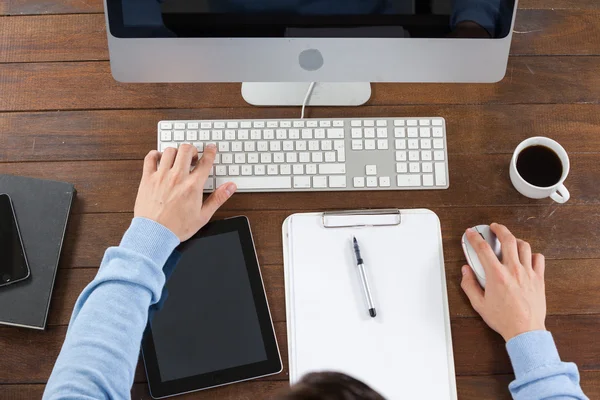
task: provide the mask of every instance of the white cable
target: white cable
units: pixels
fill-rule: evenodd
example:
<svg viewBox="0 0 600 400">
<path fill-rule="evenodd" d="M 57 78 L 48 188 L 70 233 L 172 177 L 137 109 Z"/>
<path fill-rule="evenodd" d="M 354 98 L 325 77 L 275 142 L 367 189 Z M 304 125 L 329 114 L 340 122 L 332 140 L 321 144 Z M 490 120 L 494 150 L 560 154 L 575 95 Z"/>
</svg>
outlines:
<svg viewBox="0 0 600 400">
<path fill-rule="evenodd" d="M 306 104 L 307 104 L 310 97 L 312 93 L 314 86 L 316 82 L 311 82 L 308 89 L 303 102 L 302 107 L 301 115 L 301 119 L 304 119 L 305 109 Z"/>
</svg>

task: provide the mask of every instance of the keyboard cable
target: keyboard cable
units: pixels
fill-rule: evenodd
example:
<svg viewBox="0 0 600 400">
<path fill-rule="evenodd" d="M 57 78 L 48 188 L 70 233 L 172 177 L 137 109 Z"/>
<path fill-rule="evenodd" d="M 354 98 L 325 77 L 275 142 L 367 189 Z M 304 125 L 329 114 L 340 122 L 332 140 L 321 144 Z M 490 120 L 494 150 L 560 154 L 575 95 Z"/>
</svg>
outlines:
<svg viewBox="0 0 600 400">
<path fill-rule="evenodd" d="M 316 82 L 311 82 L 306 93 L 302 106 L 301 117 L 299 118 L 304 119 L 305 112 L 305 108 L 312 94 Z"/>
</svg>

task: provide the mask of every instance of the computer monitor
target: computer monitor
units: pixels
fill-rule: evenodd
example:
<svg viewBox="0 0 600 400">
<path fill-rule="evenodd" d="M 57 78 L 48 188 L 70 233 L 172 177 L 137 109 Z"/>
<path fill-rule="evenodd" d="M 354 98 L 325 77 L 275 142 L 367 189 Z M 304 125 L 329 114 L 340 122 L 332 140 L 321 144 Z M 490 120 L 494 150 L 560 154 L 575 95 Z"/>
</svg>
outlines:
<svg viewBox="0 0 600 400">
<path fill-rule="evenodd" d="M 105 0 L 108 39 L 112 74 L 116 80 L 124 82 L 245 82 L 242 89 L 245 99 L 253 104 L 297 104 L 302 102 L 308 82 L 320 82 L 310 104 L 360 104 L 370 97 L 370 82 L 496 82 L 503 78 L 506 70 L 517 0 Z"/>
</svg>

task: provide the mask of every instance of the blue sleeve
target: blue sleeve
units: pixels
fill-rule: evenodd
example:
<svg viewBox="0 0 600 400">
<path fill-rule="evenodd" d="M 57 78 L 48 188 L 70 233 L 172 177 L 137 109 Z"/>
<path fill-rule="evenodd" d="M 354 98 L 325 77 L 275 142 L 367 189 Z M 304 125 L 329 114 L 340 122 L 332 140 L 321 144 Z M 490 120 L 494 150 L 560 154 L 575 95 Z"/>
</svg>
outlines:
<svg viewBox="0 0 600 400">
<path fill-rule="evenodd" d="M 471 21 L 475 22 L 487 30 L 490 35 L 494 37 L 500 16 L 501 0 L 454 0 L 451 18 L 451 28 L 454 29 L 458 23 L 466 21 Z"/>
<path fill-rule="evenodd" d="M 163 266 L 180 241 L 170 230 L 155 222 L 142 218 L 134 218 L 118 247 L 109 248 L 106 252 L 97 276 L 83 291 L 77 300 L 64 343 L 45 390 L 43 399 L 129 399 L 140 348 L 141 339 L 147 322 L 149 306 L 159 301 L 165 281 Z"/>
<path fill-rule="evenodd" d="M 525 333 L 517 336 L 507 342 L 506 347 L 512 363 L 515 375 L 515 380 L 509 384 L 509 390 L 515 400 L 564 399 L 588 399 L 583 392 L 579 383 L 579 375 L 576 364 L 572 363 L 561 362 L 559 355 L 552 336 L 550 332 L 540 330 Z"/>
</svg>

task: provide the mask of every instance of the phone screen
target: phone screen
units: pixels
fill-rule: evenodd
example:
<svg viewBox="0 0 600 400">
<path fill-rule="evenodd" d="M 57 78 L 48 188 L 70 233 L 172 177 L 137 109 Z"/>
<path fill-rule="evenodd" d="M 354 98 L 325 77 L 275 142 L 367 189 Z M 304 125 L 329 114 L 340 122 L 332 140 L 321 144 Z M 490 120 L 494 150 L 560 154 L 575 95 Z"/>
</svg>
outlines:
<svg viewBox="0 0 600 400">
<path fill-rule="evenodd" d="M 18 227 L 11 201 L 9 196 L 5 194 L 0 194 L 0 286 L 7 285 L 25 279 L 29 276 L 29 269 Z"/>
</svg>

